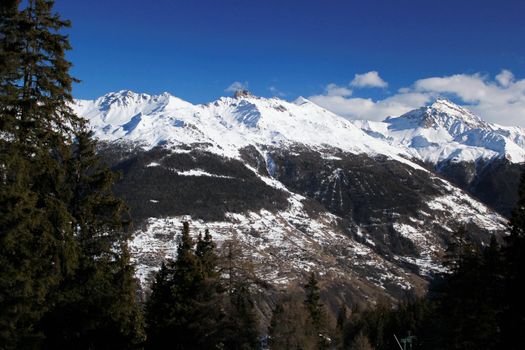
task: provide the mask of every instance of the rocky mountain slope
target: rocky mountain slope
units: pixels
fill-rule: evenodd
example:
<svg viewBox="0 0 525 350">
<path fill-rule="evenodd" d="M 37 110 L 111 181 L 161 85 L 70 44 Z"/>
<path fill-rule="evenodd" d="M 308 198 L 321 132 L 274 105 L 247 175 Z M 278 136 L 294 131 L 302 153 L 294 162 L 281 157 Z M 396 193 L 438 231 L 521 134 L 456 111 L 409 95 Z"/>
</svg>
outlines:
<svg viewBox="0 0 525 350">
<path fill-rule="evenodd" d="M 123 91 L 109 94 L 93 101 L 77 101 L 76 112 L 90 120 L 96 135 L 102 142 L 101 153 L 114 168 L 122 172 L 123 176 L 116 189 L 130 205 L 136 226 L 132 248 L 139 275 L 145 287 L 164 257 L 175 255 L 178 234 L 183 220 L 190 220 L 194 234 L 208 227 L 218 242 L 234 239 L 245 248 L 261 276 L 277 289 L 288 283 L 301 280 L 307 271 L 315 270 L 324 276 L 325 290 L 337 299 L 352 303 L 401 298 L 409 291 L 424 292 L 427 276 L 443 270 L 442 257 L 451 234 L 459 225 L 466 225 L 477 242 L 487 242 L 491 235 L 504 233 L 506 222 L 504 218 L 432 170 L 428 162 L 442 162 L 450 157 L 424 158 L 429 151 L 418 152 L 405 131 L 405 139 L 392 137 L 403 124 L 411 124 L 413 131 L 411 140 L 427 133 L 429 142 L 438 141 L 436 133 L 423 130 L 432 124 L 406 115 L 396 121 L 390 119 L 381 124 L 368 124 L 348 121 L 302 98 L 292 103 L 278 99 L 257 98 L 246 93 L 202 105 L 194 105 L 167 94 L 156 96 Z M 445 120 L 443 128 L 452 130 L 461 136 L 461 128 L 487 127 L 480 119 L 472 118 L 464 126 Z M 487 150 L 480 159 L 494 159 L 497 151 Z M 516 134 L 515 144 L 519 146 L 520 139 Z M 512 157 L 522 154 L 513 150 Z"/>
<path fill-rule="evenodd" d="M 486 122 L 466 109 L 444 99 L 438 99 L 432 105 L 411 111 L 399 117 L 389 117 L 382 122 L 356 121 L 356 125 L 373 137 L 384 140 L 396 148 L 400 148 L 411 154 L 413 158 L 424 162 L 427 166 L 486 203 L 507 217 L 516 201 L 517 182 L 525 160 L 525 129 L 518 127 L 507 127 Z"/>
</svg>

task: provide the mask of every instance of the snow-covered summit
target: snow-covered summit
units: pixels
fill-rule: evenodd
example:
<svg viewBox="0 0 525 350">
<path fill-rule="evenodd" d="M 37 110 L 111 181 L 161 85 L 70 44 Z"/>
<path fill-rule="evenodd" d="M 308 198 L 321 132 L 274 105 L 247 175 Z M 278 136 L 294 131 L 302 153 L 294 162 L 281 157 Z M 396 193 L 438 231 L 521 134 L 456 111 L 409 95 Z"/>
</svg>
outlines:
<svg viewBox="0 0 525 350">
<path fill-rule="evenodd" d="M 444 161 L 475 161 L 479 159 L 506 158 L 512 162 L 516 163 L 525 161 L 525 130 L 517 127 L 505 127 L 487 122 L 467 109 L 457 105 L 447 99 L 438 99 L 430 105 L 413 110 L 398 117 L 390 117 L 381 122 L 359 121 L 355 123 L 372 136 L 386 140 L 394 146 L 403 148 L 414 156 L 426 162 L 437 163 Z"/>
<path fill-rule="evenodd" d="M 389 123 L 392 130 L 399 130 L 417 127 L 438 129 L 443 128 L 447 130 L 451 135 L 458 135 L 470 129 L 477 129 L 492 130 L 491 125 L 487 123 L 477 116 L 468 110 L 455 104 L 448 100 L 444 99 L 438 99 L 429 106 L 423 107 L 409 112 L 399 117 L 389 117 L 384 121 Z"/>
<path fill-rule="evenodd" d="M 299 144 L 316 149 L 335 147 L 353 153 L 379 154 L 405 162 L 410 156 L 405 151 L 392 146 L 386 142 L 370 136 L 350 121 L 331 112 L 303 98 L 290 102 L 275 98 L 266 98 L 258 97 L 246 92 L 236 94 L 232 97 L 222 97 L 215 101 L 205 104 L 194 105 L 166 93 L 159 95 L 138 94 L 130 91 L 121 91 L 107 94 L 95 100 L 78 100 L 74 107 L 77 113 L 89 120 L 97 137 L 107 141 L 130 141 L 139 143 L 148 148 L 167 143 L 176 146 L 182 144 L 195 144 L 208 145 L 208 150 L 213 152 L 231 157 L 238 157 L 240 149 L 250 145 L 260 148 L 267 146 L 280 147 Z"/>
<path fill-rule="evenodd" d="M 240 149 L 250 145 L 263 149 L 267 146 L 281 147 L 299 144 L 315 149 L 335 147 L 348 152 L 386 155 L 390 158 L 403 161 L 412 158 L 435 164 L 445 161 L 474 161 L 481 159 L 506 158 L 515 163 L 525 162 L 525 130 L 518 127 L 505 127 L 487 122 L 467 109 L 441 98 L 430 105 L 416 109 L 398 117 L 389 117 L 382 122 L 362 121 L 350 121 L 331 112 L 302 97 L 290 102 L 277 98 L 256 97 L 247 91 L 238 92 L 232 97 L 222 97 L 210 103 L 195 105 L 167 93 L 156 95 L 140 94 L 127 90 L 109 93 L 95 100 L 77 100 L 74 108 L 78 114 L 89 120 L 98 138 L 107 141 L 128 141 L 138 143 L 147 149 L 166 143 L 175 145 L 194 144 L 206 145 L 210 151 L 231 157 L 238 157 Z"/>
</svg>

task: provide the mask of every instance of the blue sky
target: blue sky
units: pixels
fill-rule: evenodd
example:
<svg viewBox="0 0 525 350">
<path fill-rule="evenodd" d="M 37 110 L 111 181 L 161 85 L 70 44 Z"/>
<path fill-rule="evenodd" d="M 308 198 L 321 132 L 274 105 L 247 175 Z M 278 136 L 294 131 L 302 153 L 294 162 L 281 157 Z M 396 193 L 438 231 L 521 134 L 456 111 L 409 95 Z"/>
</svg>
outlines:
<svg viewBox="0 0 525 350">
<path fill-rule="evenodd" d="M 83 81 L 74 88 L 76 98 L 94 98 L 111 91 L 126 89 L 154 94 L 166 91 L 194 103 L 208 102 L 231 92 L 225 90 L 234 82 L 247 87 L 257 95 L 293 99 L 300 95 L 314 98 L 318 103 L 349 117 L 362 112 L 367 118 L 378 119 L 372 114 L 398 112 L 395 108 L 380 110 L 375 107 L 364 113 L 362 108 L 352 109 L 359 102 L 371 102 L 374 106 L 389 98 L 398 104 L 403 100 L 405 110 L 411 104 L 424 102 L 436 95 L 447 95 L 482 112 L 489 111 L 479 99 L 465 98 L 460 88 L 436 86 L 419 88 L 418 81 L 433 78 L 451 79 L 455 77 L 476 79 L 489 88 L 508 89 L 525 79 L 525 0 L 344 0 L 335 1 L 283 0 L 279 1 L 231 0 L 82 1 L 56 0 L 55 8 L 65 18 L 72 20 L 73 28 L 68 31 L 74 50 L 68 54 L 74 65 L 73 74 Z M 382 83 L 358 85 L 354 79 L 369 72 L 375 72 Z M 509 82 L 505 88 L 495 77 L 503 71 Z M 341 104 L 330 100 L 338 91 Z M 427 94 L 416 96 L 408 104 L 409 94 Z M 514 90 L 521 91 L 521 83 Z"/>
</svg>

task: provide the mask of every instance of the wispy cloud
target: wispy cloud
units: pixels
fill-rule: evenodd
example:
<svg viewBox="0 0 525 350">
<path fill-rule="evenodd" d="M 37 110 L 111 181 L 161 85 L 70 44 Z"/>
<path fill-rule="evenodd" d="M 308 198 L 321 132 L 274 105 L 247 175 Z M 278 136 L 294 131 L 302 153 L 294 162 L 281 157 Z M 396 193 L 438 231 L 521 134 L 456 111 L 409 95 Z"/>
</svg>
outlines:
<svg viewBox="0 0 525 350">
<path fill-rule="evenodd" d="M 436 77 L 418 80 L 413 84 L 413 90 L 425 93 L 431 93 L 443 95 L 450 95 L 457 98 L 465 104 L 472 110 L 485 119 L 489 121 L 507 125 L 518 125 L 525 126 L 525 79 L 515 80 L 514 75 L 509 70 L 502 70 L 494 79 L 480 74 L 467 75 L 463 74 L 441 77 Z"/>
<path fill-rule="evenodd" d="M 325 94 L 328 96 L 338 96 L 347 97 L 352 95 L 352 90 L 348 88 L 343 86 L 339 86 L 335 84 L 331 83 L 332 84 L 328 84 L 325 88 Z"/>
<path fill-rule="evenodd" d="M 340 115 L 353 119 L 381 120 L 390 115 L 397 116 L 426 104 L 438 97 L 451 97 L 488 121 L 506 125 L 516 125 L 525 126 L 525 79 L 517 80 L 511 71 L 503 70 L 493 78 L 480 74 L 461 74 L 439 77 L 431 77 L 418 80 L 409 86 L 399 89 L 397 93 L 384 99 L 374 100 L 367 98 L 351 97 L 347 94 L 334 94 L 335 89 L 333 84 L 328 84 L 323 94 L 309 96 L 310 100 Z"/>
<path fill-rule="evenodd" d="M 273 86 L 269 86 L 268 89 L 273 96 L 281 97 L 285 97 L 286 95 L 287 94 L 283 92 L 278 89 L 277 87 Z"/>
<path fill-rule="evenodd" d="M 386 88 L 388 85 L 388 83 L 382 79 L 377 71 L 370 71 L 363 74 L 355 74 L 354 79 L 350 83 L 350 87 L 360 88 L 373 87 L 382 88 Z"/>
<path fill-rule="evenodd" d="M 508 87 L 513 81 L 514 80 L 514 76 L 512 72 L 508 70 L 502 70 L 495 78 L 496 80 L 500 85 L 504 87 Z"/>
<path fill-rule="evenodd" d="M 430 94 L 419 93 L 415 92 L 397 94 L 379 101 L 375 101 L 370 98 L 363 98 L 357 97 L 351 98 L 347 98 L 343 96 L 317 95 L 308 97 L 311 101 L 330 110 L 335 113 L 350 119 L 365 119 L 377 121 L 383 120 L 388 116 L 397 116 L 428 103 L 432 98 Z"/>
<path fill-rule="evenodd" d="M 248 82 L 244 82 L 244 83 L 237 81 L 236 81 L 231 84 L 225 89 L 225 92 L 228 92 L 233 93 L 240 90 L 247 90 L 248 88 Z"/>
</svg>

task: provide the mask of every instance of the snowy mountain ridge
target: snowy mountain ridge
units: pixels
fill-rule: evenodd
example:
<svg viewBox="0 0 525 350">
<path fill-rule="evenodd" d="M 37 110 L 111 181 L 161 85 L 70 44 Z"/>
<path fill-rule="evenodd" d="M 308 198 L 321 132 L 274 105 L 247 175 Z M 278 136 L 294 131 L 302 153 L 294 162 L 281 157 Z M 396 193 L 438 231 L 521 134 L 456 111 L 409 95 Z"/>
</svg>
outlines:
<svg viewBox="0 0 525 350">
<path fill-rule="evenodd" d="M 218 154 L 235 158 L 239 158 L 239 150 L 249 145 L 260 146 L 271 146 L 299 144 L 320 149 L 334 147 L 353 153 L 379 154 L 420 167 L 406 159 L 410 157 L 408 153 L 370 136 L 349 121 L 303 98 L 290 102 L 275 98 L 265 98 L 255 97 L 248 94 L 235 97 L 223 97 L 211 103 L 195 105 L 165 93 L 155 96 L 139 94 L 124 90 L 106 95 L 95 100 L 78 100 L 74 106 L 76 112 L 90 121 L 97 138 L 106 141 L 131 141 L 141 144 L 145 149 L 169 142 L 172 146 L 193 144 L 206 145 L 208 150 Z"/>
<path fill-rule="evenodd" d="M 429 106 L 416 109 L 398 117 L 388 117 L 383 122 L 361 121 L 349 121 L 301 97 L 292 103 L 276 98 L 261 98 L 248 94 L 238 94 L 234 97 L 222 97 L 211 103 L 194 105 L 165 92 L 159 95 L 139 94 L 126 90 L 107 94 L 95 100 L 77 100 L 74 108 L 76 112 L 90 120 L 97 138 L 107 141 L 123 140 L 137 142 L 147 149 L 166 142 L 174 145 L 195 144 L 206 145 L 213 152 L 231 157 L 238 157 L 239 149 L 250 145 L 269 146 L 301 144 L 320 149 L 328 147 L 333 147 L 356 154 L 383 155 L 396 160 L 406 162 L 412 158 L 434 164 L 447 160 L 456 162 L 482 159 L 505 158 L 514 163 L 525 162 L 525 129 L 517 127 L 505 127 L 487 122 L 466 109 L 444 99 L 439 99 Z"/>
<path fill-rule="evenodd" d="M 506 127 L 486 122 L 478 116 L 466 109 L 444 99 L 438 99 L 431 105 L 410 111 L 399 117 L 388 117 L 382 122 L 358 121 L 354 123 L 373 136 L 385 140 L 394 146 L 402 148 L 416 158 L 428 163 L 437 164 L 443 161 L 462 162 L 470 162 L 482 159 L 505 158 L 513 163 L 520 163 L 525 161 L 525 129 L 518 127 Z"/>
</svg>

